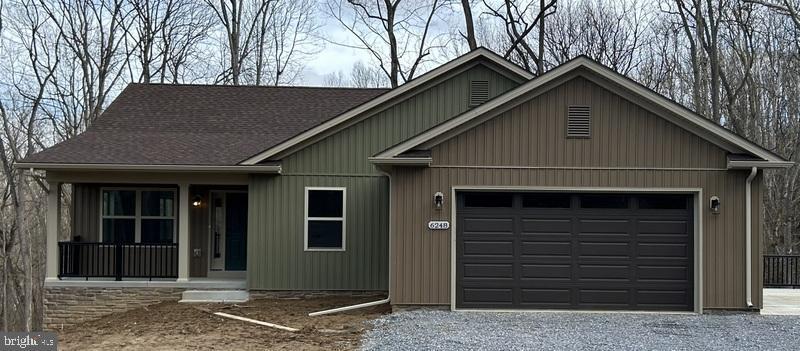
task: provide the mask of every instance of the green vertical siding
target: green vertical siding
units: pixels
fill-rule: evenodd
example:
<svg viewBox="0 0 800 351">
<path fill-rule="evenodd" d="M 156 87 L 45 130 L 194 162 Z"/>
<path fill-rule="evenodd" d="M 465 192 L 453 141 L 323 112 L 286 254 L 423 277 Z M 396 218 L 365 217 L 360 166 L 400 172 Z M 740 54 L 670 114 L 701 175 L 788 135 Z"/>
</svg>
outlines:
<svg viewBox="0 0 800 351">
<path fill-rule="evenodd" d="M 362 121 L 301 150 L 280 161 L 285 174 L 306 173 L 375 174 L 374 168 L 367 158 L 383 150 L 468 110 L 469 88 L 469 80 L 485 80 L 489 81 L 491 99 L 515 87 L 518 83 L 484 65 L 477 65 L 382 111 Z"/>
<path fill-rule="evenodd" d="M 388 246 L 389 186 L 388 179 L 377 171 L 367 158 L 387 148 L 468 110 L 469 80 L 488 80 L 490 87 L 490 96 L 494 97 L 518 85 L 515 81 L 482 64 L 478 64 L 437 83 L 422 87 L 410 96 L 350 126 L 281 159 L 283 172 L 280 176 L 252 175 L 249 192 L 248 283 L 251 289 L 286 290 L 386 290 L 388 286 Z M 304 252 L 304 189 L 308 186 L 334 186 L 347 188 L 346 252 Z"/>
<path fill-rule="evenodd" d="M 258 215 L 249 215 L 250 235 L 248 239 L 248 282 L 252 289 L 300 290 L 387 290 L 387 281 L 388 234 L 388 180 L 384 177 L 371 176 L 355 177 L 321 176 L 256 176 L 251 180 L 249 203 L 250 209 L 257 209 Z M 304 192 L 306 186 L 347 187 L 346 212 L 346 252 L 328 252 L 304 251 Z"/>
</svg>

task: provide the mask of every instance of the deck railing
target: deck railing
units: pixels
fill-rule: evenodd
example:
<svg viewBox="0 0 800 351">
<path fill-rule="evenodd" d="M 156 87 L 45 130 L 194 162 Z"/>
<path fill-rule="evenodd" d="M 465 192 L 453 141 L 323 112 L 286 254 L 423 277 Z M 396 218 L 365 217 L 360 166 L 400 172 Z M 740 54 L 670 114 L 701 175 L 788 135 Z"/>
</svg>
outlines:
<svg viewBox="0 0 800 351">
<path fill-rule="evenodd" d="M 800 288 L 800 255 L 764 255 L 764 287 L 783 287 Z"/>
<path fill-rule="evenodd" d="M 125 278 L 177 278 L 178 264 L 178 245 L 174 243 L 160 244 L 131 243 L 123 244 L 90 242 L 59 242 L 59 278 L 114 278 L 119 281 Z"/>
</svg>

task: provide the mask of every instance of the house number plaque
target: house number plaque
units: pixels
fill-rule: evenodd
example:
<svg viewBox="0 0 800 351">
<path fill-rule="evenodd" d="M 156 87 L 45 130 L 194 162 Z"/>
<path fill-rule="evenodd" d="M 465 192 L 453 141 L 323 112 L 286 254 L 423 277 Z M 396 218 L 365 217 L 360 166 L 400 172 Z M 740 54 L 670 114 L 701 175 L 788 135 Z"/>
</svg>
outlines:
<svg viewBox="0 0 800 351">
<path fill-rule="evenodd" d="M 432 230 L 446 230 L 450 228 L 450 224 L 449 221 L 438 221 L 434 220 L 436 221 L 429 221 L 428 224 L 428 228 Z"/>
</svg>

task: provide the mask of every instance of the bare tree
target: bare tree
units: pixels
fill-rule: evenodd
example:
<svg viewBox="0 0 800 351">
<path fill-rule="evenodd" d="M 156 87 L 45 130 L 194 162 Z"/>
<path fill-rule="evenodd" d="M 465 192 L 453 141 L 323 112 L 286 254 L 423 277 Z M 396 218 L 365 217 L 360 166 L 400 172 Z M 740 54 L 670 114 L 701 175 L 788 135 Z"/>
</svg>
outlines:
<svg viewBox="0 0 800 351">
<path fill-rule="evenodd" d="M 328 13 L 356 39 L 355 45 L 337 41 L 336 44 L 365 50 L 374 58 L 380 68 L 388 78 L 392 87 L 397 87 L 400 83 L 413 79 L 422 65 L 428 62 L 432 50 L 443 47 L 445 35 L 431 35 L 431 27 L 437 13 L 446 5 L 446 1 L 436 0 L 417 2 L 407 4 L 399 0 L 382 0 L 378 1 L 352 0 L 345 1 L 328 0 L 327 5 Z"/>
<path fill-rule="evenodd" d="M 56 79 L 55 84 L 60 105 L 59 112 L 71 115 L 67 118 L 51 114 L 50 116 L 56 130 L 60 132 L 62 140 L 76 134 L 92 123 L 99 116 L 126 69 L 131 53 L 125 50 L 126 35 L 131 25 L 132 11 L 126 5 L 125 0 L 103 0 L 95 2 L 63 0 L 39 0 L 40 6 L 50 19 L 60 36 L 59 55 L 69 55 L 69 62 L 62 61 L 71 72 L 64 80 Z"/>
<path fill-rule="evenodd" d="M 465 26 L 465 33 L 460 33 L 466 40 L 469 46 L 470 50 L 474 50 L 478 47 L 474 27 L 474 22 L 472 12 L 470 0 L 461 0 L 462 10 L 464 14 Z"/>
<path fill-rule="evenodd" d="M 493 6 L 485 0 L 482 1 L 488 10 L 487 14 L 503 21 L 506 34 L 510 42 L 503 56 L 510 59 L 514 54 L 517 60 L 529 71 L 543 73 L 545 69 L 545 64 L 543 56 L 544 50 L 544 41 L 541 35 L 544 31 L 544 25 L 545 17 L 553 13 L 556 9 L 556 0 L 541 1 L 538 7 L 534 8 L 533 4 L 534 0 L 524 1 L 504 0 L 502 4 Z M 538 49 L 534 49 L 529 40 L 528 36 L 536 27 L 540 28 L 538 44 Z"/>
<path fill-rule="evenodd" d="M 357 61 L 353 66 L 348 75 L 340 71 L 329 74 L 324 77 L 324 85 L 334 87 L 376 88 L 383 88 L 388 86 L 388 80 L 381 70 L 375 67 L 368 66 L 361 61 Z"/>
<path fill-rule="evenodd" d="M 206 4 L 212 9 L 217 19 L 224 29 L 225 33 L 228 66 L 218 78 L 217 82 L 229 82 L 235 85 L 239 85 L 242 72 L 242 67 L 244 62 L 252 52 L 256 37 L 266 29 L 266 24 L 260 27 L 258 23 L 264 23 L 270 7 L 274 0 L 205 0 Z M 264 44 L 263 41 L 257 44 Z"/>
</svg>

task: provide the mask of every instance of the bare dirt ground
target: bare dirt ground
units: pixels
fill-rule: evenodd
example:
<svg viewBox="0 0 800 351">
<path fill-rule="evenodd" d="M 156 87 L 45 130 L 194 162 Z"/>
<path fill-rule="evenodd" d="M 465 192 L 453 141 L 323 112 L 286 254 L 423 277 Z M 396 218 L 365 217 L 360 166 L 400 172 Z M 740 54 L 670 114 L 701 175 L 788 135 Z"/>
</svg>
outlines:
<svg viewBox="0 0 800 351">
<path fill-rule="evenodd" d="M 311 312 L 378 300 L 384 297 L 329 297 L 294 299 L 260 299 L 237 305 L 221 304 L 182 304 L 175 302 L 163 303 L 105 317 L 101 319 L 76 325 L 59 332 L 59 349 L 68 350 L 287 350 L 349 350 L 358 348 L 362 334 L 370 326 L 366 322 L 389 312 L 389 305 L 377 306 L 343 313 L 313 317 L 306 316 Z M 300 329 L 300 332 L 290 332 L 221 317 L 209 313 L 201 309 L 231 314 Z"/>
</svg>

